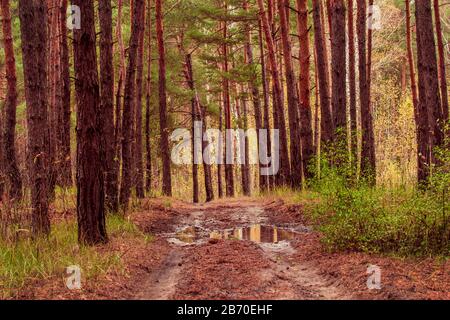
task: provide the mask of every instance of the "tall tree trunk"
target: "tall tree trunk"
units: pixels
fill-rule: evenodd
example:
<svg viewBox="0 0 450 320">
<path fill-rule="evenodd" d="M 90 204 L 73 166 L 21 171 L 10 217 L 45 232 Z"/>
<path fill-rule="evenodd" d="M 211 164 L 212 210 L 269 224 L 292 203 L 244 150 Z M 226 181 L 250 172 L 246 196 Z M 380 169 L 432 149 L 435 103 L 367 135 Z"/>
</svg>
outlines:
<svg viewBox="0 0 450 320">
<path fill-rule="evenodd" d="M 198 204 L 199 200 L 199 194 L 198 171 L 198 161 L 197 156 L 198 156 L 196 148 L 198 142 L 195 134 L 196 132 L 196 124 L 199 120 L 199 115 L 197 111 L 196 98 L 195 93 L 194 95 L 195 89 L 193 76 L 192 63 L 192 59 L 190 54 L 185 54 L 185 67 L 184 72 L 188 87 L 192 91 L 191 104 L 191 149 L 192 171 L 193 193 L 193 202 Z"/>
<path fill-rule="evenodd" d="M 67 36 L 67 24 L 66 26 L 67 14 L 68 0 L 62 0 L 60 8 L 60 39 L 61 53 L 60 57 L 61 75 L 61 93 L 60 126 L 60 151 L 59 151 L 61 159 L 60 180 L 60 184 L 67 187 L 73 184 L 72 174 L 71 151 L 71 106 L 70 71 L 69 50 Z"/>
<path fill-rule="evenodd" d="M 170 160 L 168 135 L 167 112 L 166 81 L 166 70 L 165 55 L 162 14 L 162 0 L 156 0 L 156 27 L 159 57 L 159 103 L 160 125 L 161 140 L 160 141 L 160 149 L 162 158 L 163 176 L 163 185 L 162 189 L 164 195 L 168 196 L 172 196 L 171 173 L 171 165 Z"/>
<path fill-rule="evenodd" d="M 309 165 L 314 153 L 311 109 L 310 100 L 310 48 L 309 39 L 307 0 L 297 0 L 297 11 L 298 9 L 297 19 L 299 42 L 299 89 L 300 111 L 300 132 L 301 138 L 303 170 L 305 178 L 312 178 L 312 173 L 309 169 Z"/>
<path fill-rule="evenodd" d="M 211 164 L 203 160 L 204 178 L 205 186 L 206 202 L 210 202 L 210 201 L 214 200 L 214 194 L 212 182 L 212 175 Z M 197 107 L 199 108 L 202 125 L 202 136 L 205 137 L 208 135 L 206 133 L 207 127 L 206 106 L 202 105 L 198 96 L 197 91 L 195 94 L 197 103 Z M 202 139 L 202 152 L 204 153 L 208 147 L 209 141 Z"/>
<path fill-rule="evenodd" d="M 290 30 L 285 8 L 289 3 L 285 0 L 277 0 L 280 19 L 282 44 L 285 70 L 288 106 L 290 141 L 290 151 L 291 177 L 290 181 L 292 187 L 297 189 L 300 188 L 302 180 L 302 168 L 301 145 L 299 107 L 300 106 L 298 96 L 297 83 L 293 69 L 292 58 L 292 52 L 290 40 Z"/>
<path fill-rule="evenodd" d="M 223 193 L 222 172 L 222 164 L 224 156 L 223 155 L 223 146 L 222 137 L 220 137 L 218 142 L 218 146 L 217 163 L 218 163 L 217 168 L 217 178 L 218 196 L 219 198 L 223 198 Z M 223 129 L 223 111 L 222 104 L 223 103 L 219 102 L 219 129 L 221 133 Z"/>
<path fill-rule="evenodd" d="M 355 49 L 354 19 L 354 0 L 348 0 L 348 16 L 348 47 L 349 53 L 348 57 L 349 61 L 349 74 L 348 78 L 349 84 L 349 99 L 351 139 L 351 152 L 353 164 L 354 165 L 358 162 L 357 147 L 357 115 L 356 94 L 356 90 Z"/>
<path fill-rule="evenodd" d="M 57 114 L 58 106 L 57 83 L 59 82 L 58 78 L 60 74 L 59 67 L 59 48 L 58 33 L 59 11 L 57 9 L 55 0 L 47 0 L 48 20 L 47 28 L 48 36 L 47 51 L 48 49 L 47 60 L 47 70 L 48 91 L 49 93 L 47 97 L 49 101 L 48 106 L 48 114 L 49 128 L 47 136 L 48 139 L 47 144 L 50 164 L 49 169 L 49 185 L 48 190 L 50 199 L 55 198 L 55 188 L 59 172 L 58 168 L 57 141 L 57 131 L 58 123 Z"/>
<path fill-rule="evenodd" d="M 406 38 L 407 52 L 409 67 L 410 75 L 411 89 L 412 99 L 414 110 L 416 124 L 418 124 L 420 120 L 418 117 L 418 95 L 416 81 L 416 75 L 414 62 L 414 58 L 412 46 L 411 27 L 411 19 L 410 4 L 409 0 L 405 0 L 406 20 Z"/>
<path fill-rule="evenodd" d="M 366 36 L 366 8 L 367 10 L 366 0 L 357 0 L 357 26 L 358 48 L 359 74 L 359 89 L 360 93 L 361 115 L 362 139 L 361 169 L 363 174 L 368 180 L 370 184 L 374 184 L 375 156 L 374 138 L 372 116 L 370 108 L 370 103 L 368 86 L 367 75 Z"/>
<path fill-rule="evenodd" d="M 223 71 L 224 75 L 223 80 L 223 97 L 225 117 L 225 152 L 226 156 L 225 171 L 226 193 L 226 197 L 234 197 L 234 183 L 232 158 L 233 154 L 233 144 L 234 138 L 231 132 L 232 127 L 231 114 L 230 96 L 229 89 L 229 82 L 227 77 L 228 69 L 228 58 L 227 31 L 227 23 L 225 20 L 223 23 L 223 43 L 222 48 L 223 60 Z M 225 13 L 227 10 L 227 4 L 225 0 Z"/>
<path fill-rule="evenodd" d="M 440 102 L 438 76 L 438 70 L 433 28 L 433 23 L 430 0 L 416 1 L 416 13 L 417 44 L 418 58 L 419 98 L 419 104 L 418 117 L 420 120 L 418 124 L 418 133 L 419 137 L 418 146 L 419 165 L 418 174 L 419 182 L 425 182 L 428 178 L 430 174 L 430 167 L 436 162 L 435 155 L 435 147 L 441 145 L 443 141 L 443 132 L 440 125 L 443 118 Z"/>
<path fill-rule="evenodd" d="M 133 8 L 132 7 L 134 17 L 132 27 L 129 50 L 128 57 L 128 63 L 126 75 L 124 95 L 122 132 L 123 136 L 122 147 L 122 181 L 120 195 L 120 203 L 125 211 L 127 208 L 131 192 L 133 173 L 133 155 L 132 155 L 134 116 L 135 92 L 136 65 L 137 53 L 139 44 L 140 30 L 140 20 L 139 18 L 140 14 L 144 8 L 144 0 L 135 0 Z"/>
<path fill-rule="evenodd" d="M 314 64 L 315 70 L 314 74 L 315 80 L 315 104 L 314 127 L 314 134 L 315 148 L 317 156 L 317 164 L 318 176 L 320 176 L 319 172 L 320 166 L 320 108 L 319 89 L 318 70 L 318 66 L 316 50 L 314 50 Z"/>
<path fill-rule="evenodd" d="M 334 124 L 336 129 L 342 130 L 342 135 L 340 138 L 346 139 L 346 121 L 347 118 L 346 113 L 346 56 L 345 9 L 344 0 L 331 0 L 331 10 L 333 35 L 332 42 L 332 64 L 332 108 L 334 116 Z"/>
<path fill-rule="evenodd" d="M 252 70 L 251 78 L 249 82 L 252 98 L 254 111 L 255 123 L 257 134 L 258 152 L 260 149 L 260 140 L 259 133 L 262 128 L 262 118 L 261 107 L 260 94 L 259 89 L 257 83 L 257 73 L 254 66 L 254 62 L 252 44 L 252 37 L 250 27 L 247 23 L 245 27 L 246 36 L 245 49 L 245 55 L 247 64 L 251 66 Z M 259 186 L 260 190 L 265 190 L 267 183 L 267 176 L 261 174 L 261 169 L 262 165 L 259 163 L 258 171 L 259 179 Z M 248 12 L 248 1 L 244 0 L 243 5 L 244 10 Z"/>
<path fill-rule="evenodd" d="M 244 137 L 239 136 L 241 167 L 241 177 L 243 194 L 246 196 L 251 196 L 251 183 L 249 161 L 249 140 L 246 134 L 244 133 Z M 248 126 L 248 115 L 247 102 L 245 96 L 241 93 L 245 92 L 242 83 L 239 89 L 237 88 L 236 102 L 237 109 L 236 107 L 239 120 L 239 125 L 238 127 L 244 130 L 244 132 L 247 132 Z M 238 104 L 240 98 L 240 104 L 242 108 L 238 108 Z"/>
<path fill-rule="evenodd" d="M 326 144 L 332 140 L 334 127 L 331 110 L 330 91 L 329 82 L 328 57 L 324 32 L 324 27 L 322 23 L 322 12 L 319 0 L 313 0 L 313 12 L 314 34 L 314 38 L 317 55 L 317 60 L 320 61 L 317 66 L 318 72 L 321 115 L 321 141 Z"/>
<path fill-rule="evenodd" d="M 5 171 L 9 182 L 9 197 L 13 200 L 20 200 L 22 197 L 22 181 L 16 159 L 15 140 L 16 113 L 17 101 L 17 83 L 15 61 L 11 24 L 11 17 L 9 4 L 9 0 L 1 0 L 2 27 L 3 31 L 3 38 L 6 67 L 7 93 L 4 107 L 5 117 L 5 125 L 4 132 L 0 132 L 3 136 L 4 158 Z"/>
<path fill-rule="evenodd" d="M 140 14 L 140 30 L 137 64 L 136 88 L 135 113 L 135 121 L 136 125 L 135 134 L 136 134 L 135 139 L 134 155 L 135 159 L 135 170 L 134 174 L 135 178 L 136 196 L 141 199 L 145 197 L 144 190 L 144 176 L 143 161 L 142 138 L 142 108 L 143 86 L 144 51 L 145 27 L 145 4 L 144 9 Z"/>
<path fill-rule="evenodd" d="M 122 145 L 123 141 L 122 130 L 122 104 L 124 89 L 124 84 L 126 80 L 126 65 L 125 48 L 122 35 L 122 12 L 123 0 L 118 0 L 118 9 L 116 29 L 116 34 L 119 50 L 119 79 L 116 94 L 115 117 L 115 157 L 114 166 L 115 174 L 117 177 L 117 183 L 119 188 L 122 184 L 120 181 L 120 164 L 122 157 Z M 118 195 L 120 189 L 118 188 Z"/>
<path fill-rule="evenodd" d="M 369 22 L 367 36 L 367 82 L 369 102 L 369 107 L 371 104 L 371 93 L 372 71 L 372 51 L 373 35 L 372 16 L 373 12 L 369 12 L 367 19 Z M 374 1 L 372 0 L 368 0 L 369 7 L 373 9 L 373 5 Z"/>
<path fill-rule="evenodd" d="M 437 37 L 437 43 L 439 58 L 439 73 L 441 98 L 442 106 L 443 122 L 448 121 L 449 117 L 449 109 L 448 94 L 446 76 L 446 57 L 444 49 L 444 44 L 441 23 L 439 4 L 439 0 L 433 0 L 434 7 L 435 21 L 435 25 Z"/>
<path fill-rule="evenodd" d="M 118 188 L 116 172 L 114 169 L 115 147 L 114 124 L 114 77 L 113 54 L 112 17 L 112 13 L 111 0 L 99 0 L 99 5 L 98 9 L 99 13 L 100 29 L 100 82 L 101 86 L 100 95 L 103 124 L 103 143 L 105 152 L 104 157 L 105 183 L 105 201 L 107 209 L 113 212 L 118 212 Z"/>
<path fill-rule="evenodd" d="M 267 130 L 267 142 L 266 147 L 267 157 L 271 157 L 271 143 L 270 124 L 269 97 L 267 75 L 267 69 L 265 61 L 264 50 L 263 37 L 262 32 L 262 23 L 260 18 L 258 21 L 258 32 L 259 42 L 261 70 L 261 77 L 263 93 L 263 107 L 264 111 L 263 122 L 264 129 Z M 263 192 L 269 190 L 273 181 L 273 176 L 260 175 L 260 187 Z M 265 168 L 268 165 L 264 165 Z"/>
<path fill-rule="evenodd" d="M 290 169 L 289 159 L 287 147 L 287 138 L 284 112 L 282 95 L 282 91 L 275 52 L 274 42 L 271 34 L 271 30 L 267 16 L 265 13 L 264 5 L 262 0 L 258 0 L 258 4 L 267 46 L 272 77 L 274 92 L 273 91 L 274 104 L 276 107 L 278 112 L 277 126 L 274 128 L 279 130 L 279 160 L 280 168 L 279 172 L 280 182 L 283 184 L 287 184 L 290 179 L 291 170 Z"/>
<path fill-rule="evenodd" d="M 50 232 L 50 222 L 48 212 L 49 199 L 48 198 L 48 150 L 45 136 L 48 131 L 47 112 L 48 101 L 47 98 L 47 71 L 45 63 L 36 63 L 36 61 L 46 62 L 47 58 L 47 38 L 46 29 L 41 27 L 47 25 L 47 9 L 45 3 L 39 0 L 19 0 L 19 11 L 22 46 L 22 54 L 24 71 L 25 93 L 27 105 L 28 149 L 28 160 L 31 191 L 32 221 L 32 232 L 35 236 L 42 235 L 48 235 Z"/>
<path fill-rule="evenodd" d="M 151 191 L 152 177 L 151 149 L 150 136 L 150 108 L 151 86 L 151 76 L 152 54 L 152 47 L 151 43 L 152 37 L 151 26 L 152 28 L 151 13 L 151 5 L 152 1 L 148 0 L 147 19 L 147 39 L 148 43 L 147 54 L 147 75 L 146 98 L 146 102 L 145 125 L 145 133 L 146 155 L 146 171 L 145 178 L 146 176 L 145 187 L 146 191 L 149 192 Z"/>
<path fill-rule="evenodd" d="M 74 64 L 76 81 L 77 111 L 77 202 L 78 232 L 79 242 L 90 245 L 107 242 L 104 201 L 104 183 L 102 139 L 104 118 L 102 119 L 103 113 L 101 109 L 96 51 L 96 40 L 94 9 L 94 2 L 85 0 L 73 0 L 72 3 L 79 6 L 82 12 L 81 23 L 81 29 L 74 29 Z"/>
</svg>

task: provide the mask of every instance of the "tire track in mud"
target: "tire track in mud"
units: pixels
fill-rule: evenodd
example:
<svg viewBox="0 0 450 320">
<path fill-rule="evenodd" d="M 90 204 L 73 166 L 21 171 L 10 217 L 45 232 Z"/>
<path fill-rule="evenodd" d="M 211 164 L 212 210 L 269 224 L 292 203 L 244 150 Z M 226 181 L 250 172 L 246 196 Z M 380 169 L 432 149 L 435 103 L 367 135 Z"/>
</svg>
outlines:
<svg viewBox="0 0 450 320">
<path fill-rule="evenodd" d="M 257 243 L 253 241 L 238 241 L 232 236 L 227 239 L 209 239 L 204 233 L 198 238 L 187 244 L 180 241 L 172 241 L 172 250 L 158 269 L 152 273 L 143 286 L 143 290 L 135 297 L 139 299 L 148 299 L 152 300 L 163 299 L 352 299 L 351 295 L 338 285 L 324 278 L 314 266 L 306 261 L 298 261 L 294 259 L 295 250 L 288 241 Z M 191 212 L 181 220 L 177 229 L 189 228 L 193 230 L 221 230 L 263 223 L 270 220 L 267 214 L 275 214 L 271 211 L 266 211 L 260 203 L 248 203 L 232 202 L 225 205 L 216 203 L 185 209 Z M 297 237 L 294 241 L 301 241 L 302 232 L 298 232 Z M 159 235 L 170 239 L 175 234 Z M 305 230 L 305 226 L 298 226 L 300 230 Z"/>
</svg>

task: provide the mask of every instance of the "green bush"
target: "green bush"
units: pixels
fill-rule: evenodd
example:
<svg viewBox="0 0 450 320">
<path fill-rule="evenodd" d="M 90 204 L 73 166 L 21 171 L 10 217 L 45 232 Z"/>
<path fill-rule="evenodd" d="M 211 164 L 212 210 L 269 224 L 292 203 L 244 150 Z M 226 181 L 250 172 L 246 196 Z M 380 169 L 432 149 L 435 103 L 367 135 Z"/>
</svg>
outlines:
<svg viewBox="0 0 450 320">
<path fill-rule="evenodd" d="M 392 253 L 402 255 L 450 255 L 450 221 L 448 191 L 448 172 L 436 170 L 432 182 L 428 188 L 419 190 L 403 188 L 390 189 L 371 187 L 361 182 L 356 185 L 349 181 L 346 172 L 329 165 L 327 161 L 322 161 L 321 170 L 321 177 L 312 180 L 311 187 L 321 201 L 312 203 L 306 212 L 323 234 L 323 243 L 331 250 L 351 250 L 356 251 Z"/>
</svg>

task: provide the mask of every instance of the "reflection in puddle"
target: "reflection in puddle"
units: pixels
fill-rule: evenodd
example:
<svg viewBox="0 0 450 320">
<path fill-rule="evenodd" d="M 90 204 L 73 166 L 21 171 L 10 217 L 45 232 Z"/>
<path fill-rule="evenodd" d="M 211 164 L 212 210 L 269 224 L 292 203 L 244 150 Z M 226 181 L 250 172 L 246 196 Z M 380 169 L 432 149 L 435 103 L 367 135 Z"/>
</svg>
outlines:
<svg viewBox="0 0 450 320">
<path fill-rule="evenodd" d="M 209 238 L 215 239 L 246 240 L 252 241 L 258 243 L 276 243 L 280 241 L 291 240 L 296 238 L 297 233 L 285 229 L 281 229 L 273 226 L 267 226 L 259 224 L 221 231 L 214 231 L 209 234 Z M 176 233 L 176 239 L 185 243 L 192 244 L 201 238 L 199 231 L 194 227 L 188 227 Z M 204 234 L 205 238 L 208 234 Z"/>
<path fill-rule="evenodd" d="M 238 228 L 231 230 L 227 230 L 219 232 L 215 231 L 210 234 L 210 238 L 219 239 L 226 239 L 247 240 L 252 241 L 258 243 L 275 243 L 286 240 L 290 240 L 295 239 L 296 233 L 286 230 L 275 227 L 257 224 L 248 227 Z"/>
</svg>

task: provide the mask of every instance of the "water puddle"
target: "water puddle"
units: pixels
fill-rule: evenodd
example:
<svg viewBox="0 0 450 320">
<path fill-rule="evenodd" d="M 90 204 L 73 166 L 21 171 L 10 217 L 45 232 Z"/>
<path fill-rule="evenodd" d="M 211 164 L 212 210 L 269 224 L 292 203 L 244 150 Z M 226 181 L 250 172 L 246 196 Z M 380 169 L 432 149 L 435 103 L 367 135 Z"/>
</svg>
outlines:
<svg viewBox="0 0 450 320">
<path fill-rule="evenodd" d="M 216 230 L 211 232 L 198 227 L 190 226 L 183 229 L 177 232 L 176 233 L 171 242 L 176 243 L 193 244 L 199 240 L 208 238 L 212 239 L 231 240 L 245 240 L 257 243 L 277 243 L 281 241 L 287 241 L 295 239 L 298 237 L 299 233 L 294 231 L 273 226 L 254 224 L 254 225 L 218 231 Z"/>
</svg>

